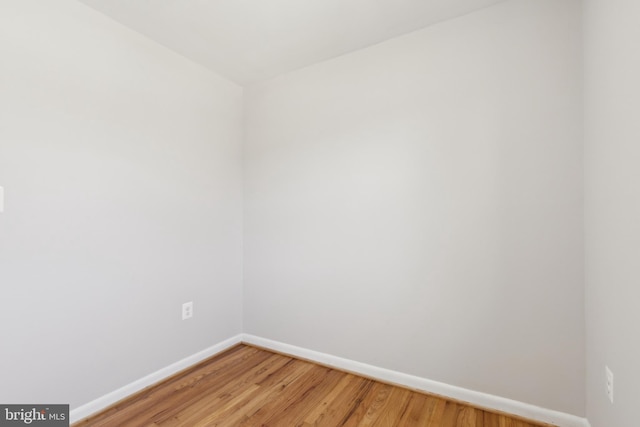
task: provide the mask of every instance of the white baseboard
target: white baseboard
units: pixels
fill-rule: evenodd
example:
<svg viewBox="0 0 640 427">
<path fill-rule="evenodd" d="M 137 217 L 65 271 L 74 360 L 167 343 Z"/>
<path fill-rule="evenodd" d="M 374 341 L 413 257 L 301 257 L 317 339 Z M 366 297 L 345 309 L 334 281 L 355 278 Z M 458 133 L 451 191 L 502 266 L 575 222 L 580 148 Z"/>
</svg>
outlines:
<svg viewBox="0 0 640 427">
<path fill-rule="evenodd" d="M 73 423 L 94 414 L 123 399 L 174 374 L 216 354 L 222 352 L 239 343 L 243 342 L 337 368 L 369 377 L 469 403 L 482 407 L 512 414 L 530 419 L 563 427 L 590 427 L 589 422 L 584 418 L 493 395 L 466 389 L 427 379 L 362 363 L 355 361 L 247 334 L 239 334 L 159 370 L 79 407 L 72 409 L 70 413 L 70 422 Z"/>
<path fill-rule="evenodd" d="M 275 341 L 247 334 L 242 334 L 242 342 L 305 359 L 354 373 L 438 395 L 465 402 L 482 407 L 515 415 L 529 419 L 562 427 L 589 427 L 588 421 L 584 418 L 501 397 L 446 384 L 428 379 L 378 367 L 343 358 Z"/>
<path fill-rule="evenodd" d="M 242 335 L 239 334 L 183 359 L 133 382 L 90 402 L 79 407 L 75 408 L 70 411 L 70 422 L 73 423 L 100 411 L 117 402 L 128 397 L 141 390 L 171 376 L 172 375 L 216 354 L 226 350 L 242 341 Z"/>
</svg>

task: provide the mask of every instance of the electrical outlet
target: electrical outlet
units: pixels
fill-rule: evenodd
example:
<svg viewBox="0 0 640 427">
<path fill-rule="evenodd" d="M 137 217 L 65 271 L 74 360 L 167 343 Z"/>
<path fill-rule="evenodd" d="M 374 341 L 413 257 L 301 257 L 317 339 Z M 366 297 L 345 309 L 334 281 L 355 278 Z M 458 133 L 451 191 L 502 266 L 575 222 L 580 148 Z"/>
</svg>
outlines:
<svg viewBox="0 0 640 427">
<path fill-rule="evenodd" d="M 193 317 L 193 302 L 187 302 L 182 304 L 182 320 L 185 320 L 190 318 Z"/>
<path fill-rule="evenodd" d="M 614 400 L 614 377 L 612 372 L 607 365 L 606 367 L 605 365 L 606 375 L 606 389 L 607 395 L 612 404 Z"/>
</svg>

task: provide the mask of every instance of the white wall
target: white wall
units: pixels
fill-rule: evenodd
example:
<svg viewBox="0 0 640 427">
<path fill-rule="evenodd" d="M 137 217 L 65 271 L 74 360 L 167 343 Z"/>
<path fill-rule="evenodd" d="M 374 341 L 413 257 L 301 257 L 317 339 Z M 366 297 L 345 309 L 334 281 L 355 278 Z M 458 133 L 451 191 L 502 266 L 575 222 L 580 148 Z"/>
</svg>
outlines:
<svg viewBox="0 0 640 427">
<path fill-rule="evenodd" d="M 241 89 L 157 45 L 75 1 L 3 0 L 0 5 L 0 185 L 6 188 L 6 211 L 0 214 L 0 403 L 71 403 L 73 408 L 233 335 L 241 332 Z M 180 320 L 181 302 L 195 301 L 195 317 L 186 323 Z"/>
<path fill-rule="evenodd" d="M 585 0 L 585 127 L 585 188 L 586 192 L 585 215 L 586 228 L 587 362 L 587 413 L 592 427 L 634 427 L 638 425 L 637 407 L 640 402 L 640 291 L 640 124 L 638 116 L 640 109 L 640 51 L 637 44 L 640 39 L 640 2 L 627 0 Z M 614 405 L 610 404 L 605 393 L 605 364 L 614 372 Z"/>
<path fill-rule="evenodd" d="M 579 415 L 584 415 L 584 360 L 582 216 L 581 73 L 580 2 L 572 0 L 515 0 L 271 80 L 246 89 L 244 317 L 245 332 L 367 363 Z"/>
</svg>

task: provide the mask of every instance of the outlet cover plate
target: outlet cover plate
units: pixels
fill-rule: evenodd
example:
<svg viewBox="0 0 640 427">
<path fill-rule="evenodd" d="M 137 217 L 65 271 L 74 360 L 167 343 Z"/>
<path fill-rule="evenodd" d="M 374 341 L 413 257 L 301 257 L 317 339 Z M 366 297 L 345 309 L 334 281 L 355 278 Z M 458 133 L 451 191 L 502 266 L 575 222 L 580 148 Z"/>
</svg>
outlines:
<svg viewBox="0 0 640 427">
<path fill-rule="evenodd" d="M 193 301 L 189 302 L 183 303 L 182 308 L 182 320 L 186 320 L 193 317 Z"/>
<path fill-rule="evenodd" d="M 614 382 L 614 377 L 612 372 L 607 365 L 606 367 L 605 365 L 606 377 L 606 389 L 607 395 L 611 403 L 613 403 L 614 399 L 614 388 L 613 390 Z"/>
</svg>

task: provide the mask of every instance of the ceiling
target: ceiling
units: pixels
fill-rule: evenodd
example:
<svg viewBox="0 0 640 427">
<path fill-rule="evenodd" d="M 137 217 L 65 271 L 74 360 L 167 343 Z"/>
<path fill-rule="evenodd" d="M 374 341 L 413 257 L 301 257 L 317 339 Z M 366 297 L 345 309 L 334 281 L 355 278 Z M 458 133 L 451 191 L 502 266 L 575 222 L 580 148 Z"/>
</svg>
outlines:
<svg viewBox="0 0 640 427">
<path fill-rule="evenodd" d="M 468 13 L 504 0 L 79 0 L 87 5 L 109 16 L 134 30 L 240 84 L 245 85 L 341 55 L 422 28 L 431 24 Z"/>
</svg>

